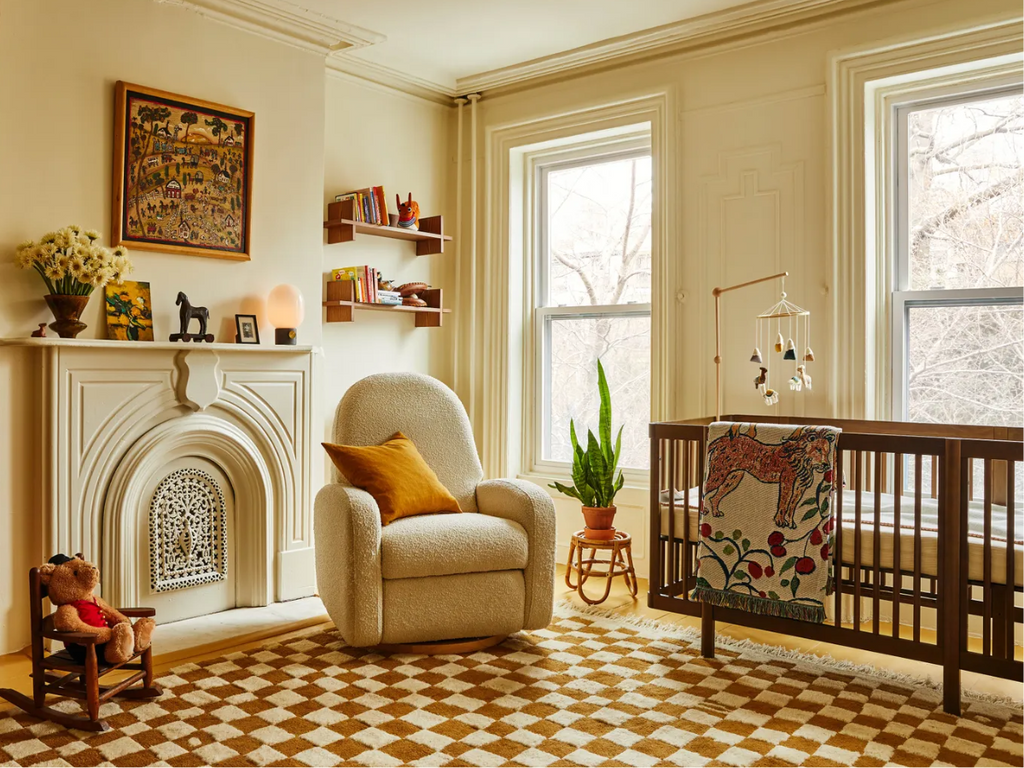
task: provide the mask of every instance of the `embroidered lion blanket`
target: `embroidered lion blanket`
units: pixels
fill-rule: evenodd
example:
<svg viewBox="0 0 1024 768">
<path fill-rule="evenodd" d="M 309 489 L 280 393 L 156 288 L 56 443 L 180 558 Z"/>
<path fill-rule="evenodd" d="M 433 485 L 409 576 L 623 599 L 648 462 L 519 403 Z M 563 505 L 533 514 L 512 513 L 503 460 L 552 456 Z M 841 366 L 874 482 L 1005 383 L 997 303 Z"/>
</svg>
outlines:
<svg viewBox="0 0 1024 768">
<path fill-rule="evenodd" d="M 703 502 L 700 517 L 696 587 L 690 598 L 718 606 L 741 609 L 749 612 L 820 623 L 825 619 L 825 598 L 832 590 L 831 546 L 833 529 L 832 498 L 835 455 L 840 429 L 827 426 L 802 427 L 779 425 L 715 422 L 709 428 Z"/>
</svg>

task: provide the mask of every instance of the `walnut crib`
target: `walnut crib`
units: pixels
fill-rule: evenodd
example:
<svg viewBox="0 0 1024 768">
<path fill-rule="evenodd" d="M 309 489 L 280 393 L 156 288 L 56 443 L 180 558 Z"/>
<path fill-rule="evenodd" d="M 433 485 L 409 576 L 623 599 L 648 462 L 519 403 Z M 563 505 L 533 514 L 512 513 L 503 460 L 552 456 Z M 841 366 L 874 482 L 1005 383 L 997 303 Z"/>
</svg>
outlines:
<svg viewBox="0 0 1024 768">
<path fill-rule="evenodd" d="M 651 424 L 651 557 L 648 605 L 653 608 L 702 617 L 702 654 L 713 657 L 715 620 L 941 665 L 945 712 L 960 713 L 960 671 L 965 670 L 1019 681 L 1024 680 L 1021 641 L 1024 618 L 1024 526 L 1021 492 L 1024 429 L 1016 428 L 920 424 L 897 422 L 731 415 L 722 420 L 743 422 L 838 425 L 843 431 L 838 444 L 836 475 L 846 481 L 842 493 L 835 493 L 832 555 L 836 580 L 825 624 L 814 624 L 707 605 L 687 599 L 696 579 L 695 559 L 709 418 Z"/>
</svg>

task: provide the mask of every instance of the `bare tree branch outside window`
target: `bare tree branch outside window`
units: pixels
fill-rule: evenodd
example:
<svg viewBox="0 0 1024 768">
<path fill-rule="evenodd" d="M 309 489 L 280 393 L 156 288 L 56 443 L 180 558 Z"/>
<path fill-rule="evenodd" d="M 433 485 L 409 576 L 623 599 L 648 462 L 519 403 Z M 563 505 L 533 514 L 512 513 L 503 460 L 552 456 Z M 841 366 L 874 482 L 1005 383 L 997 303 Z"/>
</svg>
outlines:
<svg viewBox="0 0 1024 768">
<path fill-rule="evenodd" d="M 917 291 L 1024 287 L 1024 98 L 1013 95 L 913 111 L 908 114 L 907 168 L 909 219 L 909 291 Z M 1024 311 L 1019 303 L 957 305 L 951 302 L 909 307 L 907 319 L 907 416 L 910 420 L 940 423 L 1024 426 Z"/>
<path fill-rule="evenodd" d="M 544 316 L 546 345 L 544 362 L 549 388 L 542 459 L 557 461 L 570 461 L 569 420 L 596 430 L 599 403 L 596 386 L 596 359 L 602 359 L 612 394 L 614 428 L 624 424 L 621 466 L 646 469 L 648 462 L 647 424 L 650 418 L 650 312 L 624 313 L 632 305 L 649 305 L 651 292 L 651 156 L 639 156 L 550 169 L 546 175 L 546 307 L 551 309 Z M 594 313 L 559 313 L 558 308 L 596 307 Z"/>
</svg>

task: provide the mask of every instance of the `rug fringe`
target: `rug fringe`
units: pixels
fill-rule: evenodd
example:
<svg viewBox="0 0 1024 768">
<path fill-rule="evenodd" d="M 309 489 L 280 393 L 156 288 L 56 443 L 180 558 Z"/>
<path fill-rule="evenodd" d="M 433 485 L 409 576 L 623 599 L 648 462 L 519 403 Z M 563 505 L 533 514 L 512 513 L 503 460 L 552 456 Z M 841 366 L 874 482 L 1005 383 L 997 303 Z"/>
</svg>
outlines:
<svg viewBox="0 0 1024 768">
<path fill-rule="evenodd" d="M 824 671 L 836 672 L 919 689 L 925 689 L 941 698 L 942 683 L 919 675 L 894 672 L 871 665 L 836 659 L 828 654 L 822 655 L 792 650 L 779 646 L 756 642 L 748 639 L 738 640 L 718 634 L 716 638 L 716 647 L 740 653 L 747 652 L 790 662 L 808 665 Z M 573 615 L 603 619 L 621 623 L 640 630 L 668 635 L 692 643 L 698 642 L 702 636 L 699 629 L 682 626 L 662 620 L 620 614 L 614 610 L 595 606 L 581 608 L 566 599 L 556 601 L 555 610 L 557 615 L 564 617 Z M 968 689 L 962 689 L 963 699 L 983 704 L 1002 706 L 1018 711 L 1024 711 L 1024 702 L 1006 696 Z"/>
</svg>

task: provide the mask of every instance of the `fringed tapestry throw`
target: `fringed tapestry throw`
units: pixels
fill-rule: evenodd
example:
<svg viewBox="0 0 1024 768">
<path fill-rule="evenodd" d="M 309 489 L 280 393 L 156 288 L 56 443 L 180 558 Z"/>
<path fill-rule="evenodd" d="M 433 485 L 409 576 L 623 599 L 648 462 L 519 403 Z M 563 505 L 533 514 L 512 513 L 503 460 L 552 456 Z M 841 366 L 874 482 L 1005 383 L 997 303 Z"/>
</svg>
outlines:
<svg viewBox="0 0 1024 768">
<path fill-rule="evenodd" d="M 825 619 L 824 599 L 832 590 L 831 548 L 833 527 L 832 510 L 833 468 L 840 429 L 827 426 L 797 426 L 716 422 L 709 427 L 703 505 L 700 515 L 697 578 L 692 598 L 712 605 L 745 610 L 754 613 L 820 623 Z"/>
</svg>

